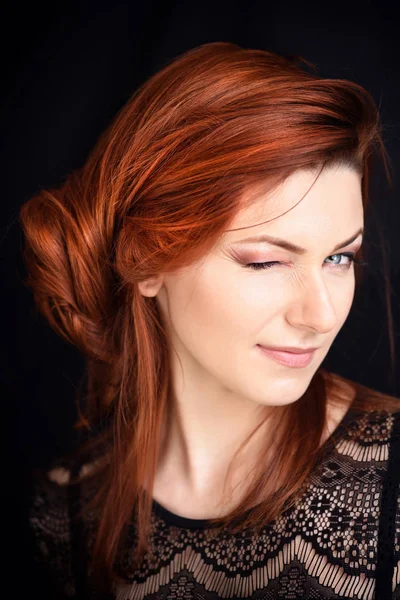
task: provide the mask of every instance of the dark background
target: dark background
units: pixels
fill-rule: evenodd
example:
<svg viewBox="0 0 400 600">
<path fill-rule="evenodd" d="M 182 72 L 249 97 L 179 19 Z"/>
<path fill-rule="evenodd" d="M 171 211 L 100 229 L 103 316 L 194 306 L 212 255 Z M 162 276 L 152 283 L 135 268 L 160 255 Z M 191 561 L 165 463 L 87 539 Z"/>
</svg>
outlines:
<svg viewBox="0 0 400 600">
<path fill-rule="evenodd" d="M 391 2 L 278 3 L 220 0 L 161 2 L 150 0 L 143 2 L 84 2 L 15 4 L 2 10 L 1 29 L 3 93 L 1 99 L 1 154 L 2 180 L 0 248 L 3 290 L 1 297 L 3 319 L 1 353 L 2 409 L 4 438 L 3 488 L 6 501 L 4 531 L 8 529 L 10 568 L 17 567 L 19 594 L 38 590 L 39 579 L 30 579 L 31 546 L 26 523 L 31 467 L 45 465 L 69 448 L 75 413 L 75 392 L 83 367 L 83 360 L 76 350 L 57 337 L 36 310 L 30 292 L 24 287 L 25 270 L 21 255 L 23 241 L 17 215 L 22 204 L 40 188 L 56 185 L 72 170 L 82 165 L 100 133 L 134 90 L 167 61 L 193 47 L 211 41 L 230 41 L 245 47 L 260 48 L 284 54 L 298 54 L 317 65 L 319 76 L 355 80 L 371 93 L 380 109 L 384 141 L 392 163 L 393 189 L 388 186 L 382 164 L 377 164 L 371 183 L 371 213 L 366 215 L 365 246 L 370 264 L 361 295 L 356 299 L 349 317 L 326 358 L 325 367 L 373 388 L 399 396 L 399 370 L 391 381 L 387 317 L 384 292 L 383 259 L 387 257 L 391 279 L 391 293 L 397 356 L 399 352 L 400 306 L 400 227 L 399 182 L 400 146 L 399 19 Z"/>
</svg>

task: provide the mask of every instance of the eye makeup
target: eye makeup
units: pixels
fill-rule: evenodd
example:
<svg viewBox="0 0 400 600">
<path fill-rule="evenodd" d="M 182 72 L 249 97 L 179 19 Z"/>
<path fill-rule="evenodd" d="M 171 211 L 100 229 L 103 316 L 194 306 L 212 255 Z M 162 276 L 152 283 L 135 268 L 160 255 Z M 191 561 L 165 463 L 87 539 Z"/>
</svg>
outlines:
<svg viewBox="0 0 400 600">
<path fill-rule="evenodd" d="M 331 263 L 335 268 L 339 268 L 343 270 L 348 271 L 353 264 L 357 264 L 359 265 L 366 266 L 368 263 L 355 258 L 355 253 L 349 252 L 345 253 L 339 253 L 333 254 L 326 258 L 338 257 L 342 258 L 343 257 L 349 261 L 342 263 Z M 251 262 L 253 263 L 242 264 L 243 267 L 252 269 L 253 270 L 263 270 L 272 268 L 276 265 L 283 264 L 278 261 L 271 261 L 269 262 Z"/>
<path fill-rule="evenodd" d="M 254 249 L 255 250 L 248 250 L 236 248 L 232 246 L 229 249 L 229 253 L 233 259 L 237 261 L 242 266 L 252 268 L 256 270 L 266 268 L 275 264 L 284 264 L 288 261 L 279 256 L 280 252 L 274 249 L 270 252 L 266 252 Z M 348 267 L 351 263 L 360 264 L 368 264 L 358 260 L 354 257 L 361 248 L 361 245 L 352 252 L 332 253 L 325 258 L 340 257 L 345 257 L 348 261 Z M 344 267 L 344 263 L 337 266 Z"/>
</svg>

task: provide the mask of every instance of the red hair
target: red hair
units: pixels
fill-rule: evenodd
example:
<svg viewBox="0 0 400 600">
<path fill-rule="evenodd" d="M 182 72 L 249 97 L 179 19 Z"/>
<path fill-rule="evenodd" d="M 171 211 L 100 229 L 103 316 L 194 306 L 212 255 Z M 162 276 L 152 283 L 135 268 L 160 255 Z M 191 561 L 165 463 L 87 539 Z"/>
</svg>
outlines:
<svg viewBox="0 0 400 600">
<path fill-rule="evenodd" d="M 360 85 L 343 79 L 324 79 L 301 68 L 296 60 L 263 50 L 242 48 L 232 43 L 219 42 L 202 45 L 179 56 L 147 80 L 132 96 L 100 138 L 83 167 L 71 173 L 58 189 L 43 189 L 21 207 L 20 218 L 25 237 L 24 255 L 29 274 L 25 282 L 32 289 L 36 305 L 56 332 L 86 355 L 86 394 L 78 398 L 79 418 L 76 426 L 88 430 L 88 439 L 79 451 L 97 448 L 99 459 L 97 463 L 98 490 L 90 505 L 98 510 L 97 536 L 92 550 L 93 577 L 115 577 L 115 560 L 134 510 L 138 536 L 135 560 L 139 561 L 148 548 L 153 482 L 158 459 L 161 427 L 172 392 L 168 339 L 155 298 L 141 295 L 137 283 L 160 273 L 180 269 L 203 257 L 230 226 L 237 213 L 259 193 L 270 191 L 298 169 L 320 170 L 326 166 L 343 166 L 355 169 L 362 175 L 363 208 L 367 207 L 370 170 L 376 147 L 380 150 L 389 179 L 377 108 L 371 95 Z M 276 438 L 265 440 L 264 454 L 254 467 L 251 487 L 235 509 L 214 524 L 235 531 L 247 527 L 258 529 L 278 516 L 299 497 L 320 456 L 319 448 L 326 421 L 327 398 L 347 403 L 349 386 L 344 379 L 319 367 L 303 396 L 293 404 L 277 408 L 271 417 Z M 356 400 L 364 411 L 372 405 L 399 408 L 399 400 L 350 381 Z M 386 286 L 392 359 L 394 345 L 391 326 L 390 293 Z M 355 264 L 356 286 L 360 284 L 362 273 Z M 267 455 L 274 446 L 274 460 L 268 463 Z"/>
</svg>

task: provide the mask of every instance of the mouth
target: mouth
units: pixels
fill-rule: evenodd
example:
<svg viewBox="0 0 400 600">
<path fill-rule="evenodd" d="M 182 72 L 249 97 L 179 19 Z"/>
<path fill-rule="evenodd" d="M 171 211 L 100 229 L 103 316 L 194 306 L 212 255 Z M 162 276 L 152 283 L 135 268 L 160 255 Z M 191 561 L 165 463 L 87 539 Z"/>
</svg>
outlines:
<svg viewBox="0 0 400 600">
<path fill-rule="evenodd" d="M 316 349 L 308 352 L 293 352 L 278 350 L 271 349 L 257 344 L 257 346 L 260 350 L 263 356 L 269 358 L 282 365 L 287 367 L 298 368 L 303 368 L 309 365 L 314 357 Z"/>
</svg>

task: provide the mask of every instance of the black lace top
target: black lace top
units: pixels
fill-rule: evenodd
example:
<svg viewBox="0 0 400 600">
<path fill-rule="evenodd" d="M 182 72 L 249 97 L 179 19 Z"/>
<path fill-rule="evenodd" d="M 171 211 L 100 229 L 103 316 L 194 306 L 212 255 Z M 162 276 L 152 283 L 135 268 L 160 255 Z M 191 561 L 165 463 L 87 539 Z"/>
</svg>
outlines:
<svg viewBox="0 0 400 600">
<path fill-rule="evenodd" d="M 328 440 L 329 450 L 313 475 L 306 492 L 298 503 L 262 530 L 257 537 L 243 533 L 235 535 L 222 534 L 209 540 L 206 535 L 207 520 L 190 519 L 173 514 L 154 500 L 151 535 L 157 551 L 155 561 L 145 556 L 139 570 L 130 567 L 130 549 L 134 545 L 135 531 L 133 522 L 128 537 L 130 541 L 121 557 L 120 572 L 124 573 L 125 583 L 115 585 L 113 595 L 117 600 L 178 600 L 257 599 L 261 600 L 336 599 L 400 599 L 400 412 L 374 411 L 362 415 L 350 408 Z M 93 531 L 89 522 L 81 529 L 76 525 L 71 526 L 71 496 L 68 470 L 60 468 L 49 472 L 48 484 L 37 485 L 30 515 L 30 524 L 36 540 L 36 559 L 46 567 L 49 581 L 54 581 L 54 598 L 98 598 L 91 590 L 86 590 L 85 563 L 81 560 L 83 539 L 89 549 Z M 80 490 L 81 496 L 86 493 L 84 479 Z"/>
</svg>

